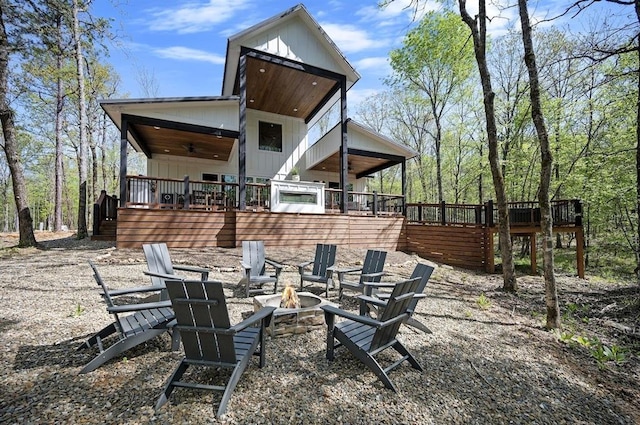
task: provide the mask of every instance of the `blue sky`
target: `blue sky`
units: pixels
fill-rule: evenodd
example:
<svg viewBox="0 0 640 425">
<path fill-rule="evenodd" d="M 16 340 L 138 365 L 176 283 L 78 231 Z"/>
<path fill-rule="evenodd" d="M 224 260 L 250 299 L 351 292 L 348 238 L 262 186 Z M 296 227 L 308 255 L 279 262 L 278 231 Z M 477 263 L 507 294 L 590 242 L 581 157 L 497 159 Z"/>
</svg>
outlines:
<svg viewBox="0 0 640 425">
<path fill-rule="evenodd" d="M 121 91 L 128 93 L 130 97 L 145 97 L 139 81 L 141 74 L 152 75 L 158 86 L 157 93 L 159 97 L 220 95 L 226 46 L 228 37 L 294 6 L 297 2 L 246 0 L 94 0 L 93 15 L 114 18 L 113 29 L 116 36 L 114 44 L 110 46 L 110 61 L 122 78 Z M 404 36 L 414 21 L 413 9 L 407 7 L 411 0 L 396 0 L 383 10 L 378 7 L 376 0 L 307 0 L 304 5 L 346 56 L 363 78 L 348 92 L 351 105 L 382 89 L 382 80 L 390 71 L 387 59 L 390 50 L 400 47 Z M 489 16 L 501 16 L 491 21 L 490 30 L 495 36 L 505 32 L 508 27 L 517 23 L 517 8 L 510 8 L 500 11 L 490 7 Z M 539 19 L 556 15 L 560 4 L 570 3 L 551 0 L 541 0 L 537 2 L 530 1 L 531 14 Z M 425 6 L 422 11 L 437 9 L 441 7 L 436 1 L 420 2 Z M 473 1 L 469 1 L 469 11 L 473 14 Z"/>
</svg>

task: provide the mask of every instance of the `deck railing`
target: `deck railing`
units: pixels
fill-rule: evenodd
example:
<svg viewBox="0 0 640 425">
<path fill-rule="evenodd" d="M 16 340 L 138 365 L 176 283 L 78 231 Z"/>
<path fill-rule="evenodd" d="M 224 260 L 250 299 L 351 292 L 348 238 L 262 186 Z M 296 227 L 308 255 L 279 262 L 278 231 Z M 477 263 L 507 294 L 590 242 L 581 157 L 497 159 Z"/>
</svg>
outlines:
<svg viewBox="0 0 640 425">
<path fill-rule="evenodd" d="M 171 179 L 142 176 L 127 176 L 127 200 L 124 206 L 141 208 L 180 209 L 204 209 L 208 210 L 227 209 L 238 209 L 238 184 L 234 182 L 219 182 L 192 180 L 187 176 L 183 179 Z M 402 215 L 404 196 L 395 194 L 381 194 L 374 192 L 362 192 L 348 191 L 347 207 L 350 213 L 370 215 Z M 246 205 L 248 210 L 259 211 L 268 210 L 270 203 L 270 187 L 268 183 L 246 183 Z M 343 190 L 326 188 L 325 193 L 325 209 L 327 213 L 340 213 L 340 202 Z"/>
<path fill-rule="evenodd" d="M 118 199 L 114 196 L 107 195 L 106 191 L 102 190 L 100 195 L 94 204 L 93 209 L 93 235 L 100 235 L 100 231 L 101 223 L 104 221 L 116 220 L 117 216 Z"/>
<path fill-rule="evenodd" d="M 408 203 L 406 216 L 409 222 L 446 225 L 484 225 L 492 227 L 498 222 L 498 212 L 493 202 L 491 201 L 484 204 L 447 204 L 443 202 L 436 204 Z M 582 204 L 580 200 L 559 200 L 551 202 L 551 208 L 554 225 L 560 226 L 577 225 L 582 225 Z M 513 227 L 534 226 L 540 225 L 540 210 L 538 202 L 513 202 L 508 204 L 510 225 Z"/>
<path fill-rule="evenodd" d="M 229 210 L 238 209 L 238 184 L 234 182 L 219 182 L 192 180 L 187 176 L 183 179 L 170 179 L 142 176 L 127 176 L 127 207 L 184 209 Z M 447 225 L 478 225 L 492 227 L 498 222 L 498 213 L 492 201 L 482 204 L 448 204 L 444 202 L 434 204 L 412 203 L 405 204 L 403 195 L 349 191 L 347 202 L 348 211 L 353 214 L 374 215 L 406 215 L 408 222 Z M 582 205 L 580 200 L 559 200 L 551 202 L 554 225 L 582 225 Z M 540 210 L 538 202 L 513 202 L 509 204 L 510 223 L 512 227 L 536 226 L 540 225 Z M 259 211 L 269 210 L 270 202 L 270 187 L 268 183 L 246 183 L 246 205 L 248 210 Z M 339 213 L 342 190 L 325 188 L 325 212 L 330 213 Z"/>
</svg>

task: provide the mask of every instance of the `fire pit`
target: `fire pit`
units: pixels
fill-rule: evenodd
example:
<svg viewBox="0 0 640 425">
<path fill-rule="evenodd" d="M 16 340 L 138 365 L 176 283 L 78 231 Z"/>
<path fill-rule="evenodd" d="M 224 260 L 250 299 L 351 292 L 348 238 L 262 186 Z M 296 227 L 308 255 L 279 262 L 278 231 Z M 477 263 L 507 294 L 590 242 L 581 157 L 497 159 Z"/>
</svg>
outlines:
<svg viewBox="0 0 640 425">
<path fill-rule="evenodd" d="M 311 330 L 322 328 L 325 323 L 323 310 L 320 308 L 325 305 L 337 305 L 308 292 L 297 293 L 300 306 L 299 308 L 284 308 L 280 307 L 282 299 L 280 294 L 256 296 L 254 298 L 254 311 L 258 311 L 261 308 L 267 306 L 277 307 L 274 313 L 270 325 L 267 329 L 268 334 L 274 337 L 281 337 L 305 333 Z"/>
</svg>

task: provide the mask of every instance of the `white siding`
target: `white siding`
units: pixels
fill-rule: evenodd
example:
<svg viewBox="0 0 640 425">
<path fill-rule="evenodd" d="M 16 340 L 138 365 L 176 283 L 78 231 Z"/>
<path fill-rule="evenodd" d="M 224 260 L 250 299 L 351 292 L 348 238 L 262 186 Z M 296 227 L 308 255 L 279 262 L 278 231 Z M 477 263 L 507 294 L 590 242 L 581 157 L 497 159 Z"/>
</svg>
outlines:
<svg viewBox="0 0 640 425">
<path fill-rule="evenodd" d="M 214 105 L 210 104 L 205 106 L 183 107 L 177 108 L 155 107 L 131 112 L 135 114 L 153 118 L 180 122 L 217 128 L 221 128 L 235 131 L 239 131 L 239 107 L 237 103 L 226 103 L 222 105 Z"/>
<path fill-rule="evenodd" d="M 309 31 L 308 27 L 298 18 L 287 20 L 284 25 L 280 25 L 262 33 L 253 38 L 243 41 L 243 45 L 254 49 L 263 51 L 286 58 L 343 74 L 344 72 L 317 37 L 314 32 Z"/>
<path fill-rule="evenodd" d="M 297 164 L 305 150 L 307 143 L 307 127 L 303 120 L 295 118 L 252 110 L 247 110 L 247 121 L 246 172 L 248 177 L 258 177 L 272 179 L 285 179 L 293 167 L 297 165 L 300 170 L 302 179 L 306 178 L 303 164 Z M 152 176 L 171 178 L 182 178 L 188 174 L 192 180 L 200 180 L 203 173 L 229 174 L 237 176 L 238 162 L 237 141 L 228 162 L 181 157 L 156 155 L 153 159 L 148 160 L 148 174 Z M 283 152 L 271 152 L 258 150 L 258 124 L 259 120 L 282 125 L 282 133 Z"/>
</svg>

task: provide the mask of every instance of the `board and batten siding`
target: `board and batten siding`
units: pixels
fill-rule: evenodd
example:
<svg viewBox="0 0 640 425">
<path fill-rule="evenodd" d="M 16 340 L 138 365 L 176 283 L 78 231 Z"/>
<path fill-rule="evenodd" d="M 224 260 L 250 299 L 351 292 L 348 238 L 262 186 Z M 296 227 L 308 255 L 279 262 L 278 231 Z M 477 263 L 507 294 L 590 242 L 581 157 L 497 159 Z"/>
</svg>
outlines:
<svg viewBox="0 0 640 425">
<path fill-rule="evenodd" d="M 146 108 L 140 111 L 140 115 L 147 117 L 198 125 L 235 131 L 239 131 L 239 102 L 236 100 L 227 100 L 219 102 L 202 104 L 196 104 L 192 106 L 182 106 L 178 109 L 172 103 L 160 104 L 155 104 L 152 108 L 145 104 Z"/>
<path fill-rule="evenodd" d="M 307 147 L 307 127 L 303 120 L 249 109 L 247 113 L 247 140 L 246 155 L 247 161 L 246 168 L 247 176 L 260 177 L 270 179 L 285 179 Z M 238 176 L 238 151 L 236 142 L 228 162 L 220 161 L 163 155 L 156 155 L 152 158 L 147 160 L 147 175 L 164 178 L 181 179 L 188 174 L 191 180 L 202 180 L 202 173 L 212 173 Z M 269 122 L 282 125 L 283 152 L 272 152 L 259 150 L 258 141 L 258 121 Z M 199 123 L 206 126 L 211 124 Z"/>
<path fill-rule="evenodd" d="M 300 119 L 256 110 L 247 110 L 247 145 L 246 149 L 247 165 L 247 175 L 276 179 L 285 179 L 291 170 L 298 162 L 307 146 L 307 136 L 308 128 L 304 121 Z M 259 121 L 282 125 L 282 152 L 274 152 L 259 150 L 258 138 L 259 134 Z M 234 153 L 234 159 L 237 167 L 237 149 Z"/>
<path fill-rule="evenodd" d="M 309 31 L 309 28 L 299 19 L 291 19 L 284 25 L 280 25 L 263 32 L 256 36 L 243 41 L 242 44 L 253 49 L 264 51 L 279 56 L 335 72 L 339 74 L 343 74 L 344 70 L 330 53 L 326 47 L 326 43 L 319 39 L 315 31 Z"/>
</svg>

